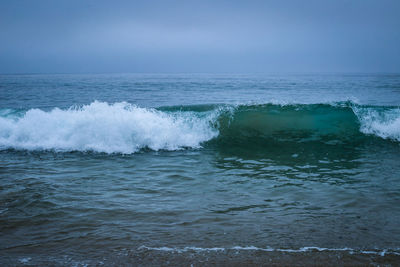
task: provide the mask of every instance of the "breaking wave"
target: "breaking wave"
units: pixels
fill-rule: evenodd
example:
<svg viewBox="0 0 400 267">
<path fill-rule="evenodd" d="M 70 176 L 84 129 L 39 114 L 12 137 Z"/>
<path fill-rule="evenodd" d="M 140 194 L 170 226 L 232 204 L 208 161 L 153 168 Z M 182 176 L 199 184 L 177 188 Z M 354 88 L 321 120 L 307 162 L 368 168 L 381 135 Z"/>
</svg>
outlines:
<svg viewBox="0 0 400 267">
<path fill-rule="evenodd" d="M 169 150 L 174 150 L 186 147 L 198 148 L 202 142 L 212 139 L 217 135 L 217 130 L 210 127 L 208 122 L 212 120 L 213 114 L 207 114 L 179 113 L 168 114 L 154 109 L 147 109 L 124 103 L 109 104 L 100 102 L 94 102 L 89 105 L 63 110 L 56 108 L 48 112 L 37 109 L 30 109 L 20 117 L 3 115 L 0 119 L 0 148 L 7 148 L 37 150 L 78 151 L 93 151 L 111 153 L 133 153 L 145 148 L 156 150 L 164 149 Z"/>
<path fill-rule="evenodd" d="M 364 106 L 348 102 L 329 104 L 297 104 L 285 105 L 273 104 L 251 105 L 209 105 L 166 107 L 156 109 L 139 107 L 125 102 L 112 104 L 96 101 L 88 105 L 66 109 L 55 108 L 49 111 L 34 109 L 24 111 L 9 109 L 0 109 L 0 149 L 48 150 L 63 151 L 91 151 L 111 153 L 134 153 L 143 149 L 160 150 L 177 150 L 187 148 L 200 148 L 209 144 L 245 145 L 254 142 L 323 142 L 329 144 L 334 144 L 353 141 L 360 138 L 377 137 L 400 142 L 400 107 Z"/>
</svg>

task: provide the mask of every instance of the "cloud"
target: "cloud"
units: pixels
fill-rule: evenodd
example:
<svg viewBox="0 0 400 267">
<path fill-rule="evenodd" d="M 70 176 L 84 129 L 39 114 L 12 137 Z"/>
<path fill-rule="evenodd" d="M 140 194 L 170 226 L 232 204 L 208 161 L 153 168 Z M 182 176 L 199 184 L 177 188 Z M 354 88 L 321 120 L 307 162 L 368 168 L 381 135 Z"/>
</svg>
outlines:
<svg viewBox="0 0 400 267">
<path fill-rule="evenodd" d="M 188 1 L 119 1 L 115 2 L 101 1 L 22 1 L 2 2 L 0 6 L 0 61 L 7 63 L 0 66 L 0 72 L 153 72 L 185 71 L 204 72 L 224 71 L 229 72 L 296 71 L 400 71 L 400 54 L 398 50 L 400 43 L 400 2 L 392 0 L 372 1 L 290 1 Z"/>
</svg>

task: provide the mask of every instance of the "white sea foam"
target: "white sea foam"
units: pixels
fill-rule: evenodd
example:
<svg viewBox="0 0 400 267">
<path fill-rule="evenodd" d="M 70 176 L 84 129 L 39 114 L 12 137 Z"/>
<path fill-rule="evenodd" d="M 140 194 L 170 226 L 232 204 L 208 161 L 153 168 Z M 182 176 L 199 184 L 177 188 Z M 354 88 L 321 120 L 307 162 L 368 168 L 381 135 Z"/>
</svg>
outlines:
<svg viewBox="0 0 400 267">
<path fill-rule="evenodd" d="M 389 255 L 400 255 L 399 249 L 367 250 L 348 248 L 334 248 L 312 247 L 303 247 L 296 249 L 275 248 L 267 247 L 264 248 L 252 246 L 236 246 L 227 248 L 217 247 L 206 248 L 198 247 L 185 247 L 181 248 L 161 247 L 155 247 L 141 246 L 137 249 L 142 250 L 142 249 L 169 252 L 173 252 L 180 253 L 193 251 L 196 252 L 210 252 L 234 250 L 254 251 L 277 252 L 294 253 L 317 252 L 346 252 L 350 254 L 370 254 L 382 256 Z"/>
<path fill-rule="evenodd" d="M 380 137 L 385 139 L 389 139 L 397 141 L 400 141 L 400 109 L 392 109 L 381 111 L 371 108 L 363 108 L 354 106 L 353 109 L 354 112 L 357 116 L 360 122 L 360 131 L 365 134 L 372 134 Z"/>
<path fill-rule="evenodd" d="M 9 109 L 0 111 L 0 149 L 12 148 L 16 149 L 39 150 L 72 151 L 91 151 L 111 153 L 133 153 L 145 148 L 156 150 L 176 150 L 184 148 L 200 148 L 202 143 L 218 136 L 219 132 L 216 126 L 218 117 L 223 113 L 231 119 L 235 116 L 235 112 L 240 112 L 237 106 L 225 106 L 205 112 L 186 111 L 164 112 L 155 109 L 141 108 L 124 102 L 120 103 L 110 104 L 103 102 L 94 102 L 89 105 L 67 109 L 56 108 L 50 111 L 45 111 L 38 109 L 31 109 L 24 113 Z M 362 106 L 352 103 L 351 106 L 360 123 L 360 131 L 365 134 L 375 135 L 382 138 L 400 141 L 400 108 L 378 108 Z"/>
<path fill-rule="evenodd" d="M 20 118 L 0 117 L 0 148 L 10 148 L 34 150 L 41 150 L 45 149 L 61 151 L 93 151 L 111 153 L 133 153 L 143 148 L 149 148 L 153 150 L 176 150 L 186 147 L 199 148 L 202 142 L 209 140 L 218 135 L 218 131 L 210 125 L 217 115 L 214 111 L 200 117 L 190 112 L 179 112 L 169 113 L 156 110 L 137 107 L 126 103 L 109 104 L 102 102 L 94 102 L 89 105 L 65 110 L 56 108 L 48 112 L 38 109 L 32 109 L 28 111 Z"/>
<path fill-rule="evenodd" d="M 25 258 L 20 258 L 19 261 L 20 263 L 25 264 L 29 263 L 29 262 L 31 259 L 31 257 L 23 257 Z"/>
</svg>

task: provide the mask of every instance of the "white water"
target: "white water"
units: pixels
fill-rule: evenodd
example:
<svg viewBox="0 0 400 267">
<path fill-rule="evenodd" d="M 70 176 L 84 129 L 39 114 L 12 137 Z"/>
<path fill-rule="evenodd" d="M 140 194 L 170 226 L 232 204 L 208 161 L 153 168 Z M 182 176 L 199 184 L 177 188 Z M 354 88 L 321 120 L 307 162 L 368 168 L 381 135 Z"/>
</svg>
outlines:
<svg viewBox="0 0 400 267">
<path fill-rule="evenodd" d="M 72 151 L 91 151 L 111 153 L 123 153 L 128 154 L 136 152 L 144 148 L 155 150 L 178 150 L 184 148 L 200 148 L 202 143 L 218 136 L 219 132 L 214 125 L 220 114 L 219 110 L 204 112 L 164 112 L 153 109 L 141 108 L 124 102 L 120 103 L 110 104 L 103 102 L 94 102 L 89 105 L 62 110 L 57 108 L 47 112 L 39 109 L 30 109 L 24 114 L 7 109 L 0 112 L 0 149 L 12 148 L 16 149 L 39 150 Z M 385 139 L 400 141 L 400 109 L 392 109 L 381 111 L 372 108 L 353 105 L 352 108 L 359 120 L 361 133 L 375 135 Z"/>
<path fill-rule="evenodd" d="M 34 150 L 43 150 L 50 149 L 58 151 L 93 151 L 111 153 L 133 153 L 145 147 L 155 150 L 176 150 L 186 147 L 199 148 L 201 143 L 214 137 L 219 133 L 210 124 L 215 117 L 216 113 L 211 113 L 202 118 L 196 116 L 190 112 L 178 112 L 170 114 L 151 109 L 140 108 L 126 103 L 109 104 L 100 102 L 94 102 L 80 108 L 71 108 L 67 110 L 63 110 L 56 108 L 48 112 L 37 109 L 31 109 L 21 118 L 0 117 L 0 148 L 10 148 Z"/>
<path fill-rule="evenodd" d="M 250 250 L 270 252 L 280 252 L 293 253 L 316 252 L 314 251 L 320 252 L 329 251 L 327 252 L 338 251 L 347 252 L 350 254 L 358 253 L 361 254 L 372 254 L 382 256 L 389 254 L 396 255 L 400 255 L 399 249 L 366 250 L 357 249 L 349 248 L 334 248 L 312 247 L 303 247 L 296 249 L 270 248 L 272 247 L 261 248 L 253 246 L 245 246 L 247 247 L 240 246 L 236 246 L 227 248 L 217 247 L 206 248 L 198 247 L 185 247 L 181 248 L 171 247 L 153 247 L 141 246 L 137 249 L 141 250 L 141 249 L 161 251 L 168 252 L 176 252 L 178 253 L 194 251 L 199 252 L 209 251 L 209 252 L 213 251 L 238 250 Z"/>
<path fill-rule="evenodd" d="M 400 109 L 393 109 L 382 112 L 377 111 L 372 108 L 367 108 L 353 107 L 353 110 L 357 116 L 359 120 L 361 125 L 360 130 L 362 133 L 375 135 L 385 139 L 392 139 L 390 140 L 400 141 Z"/>
</svg>

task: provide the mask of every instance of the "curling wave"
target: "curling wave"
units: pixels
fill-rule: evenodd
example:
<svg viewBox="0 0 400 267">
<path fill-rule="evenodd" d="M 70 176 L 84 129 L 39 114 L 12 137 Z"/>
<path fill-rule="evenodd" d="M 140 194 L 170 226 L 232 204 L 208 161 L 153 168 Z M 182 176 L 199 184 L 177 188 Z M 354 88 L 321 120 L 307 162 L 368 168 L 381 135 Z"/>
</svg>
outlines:
<svg viewBox="0 0 400 267">
<path fill-rule="evenodd" d="M 112 104 L 97 101 L 87 105 L 63 110 L 58 108 L 48 111 L 33 109 L 22 111 L 7 109 L 0 110 L 0 149 L 52 150 L 59 151 L 91 151 L 111 153 L 134 153 L 142 149 L 161 150 L 176 150 L 186 148 L 198 148 L 210 144 L 246 145 L 256 142 L 323 142 L 331 145 L 370 137 L 388 139 L 396 142 L 400 142 L 400 107 L 361 106 L 350 102 L 330 104 L 302 104 L 282 105 L 274 104 L 252 105 L 209 105 L 166 107 L 157 109 L 143 108 L 123 102 Z"/>
<path fill-rule="evenodd" d="M 217 130 L 210 127 L 208 122 L 212 120 L 213 114 L 194 114 L 190 112 L 182 113 L 166 113 L 152 109 L 147 109 L 124 103 L 109 104 L 101 102 L 94 102 L 89 105 L 63 110 L 56 108 L 48 112 L 37 109 L 30 109 L 21 117 L 3 115 L 0 119 L 0 148 L 7 148 L 37 150 L 78 151 L 93 151 L 111 153 L 133 153 L 145 148 L 156 150 L 175 150 L 187 147 L 194 148 L 200 147 L 200 143 L 211 139 L 217 135 Z"/>
</svg>

